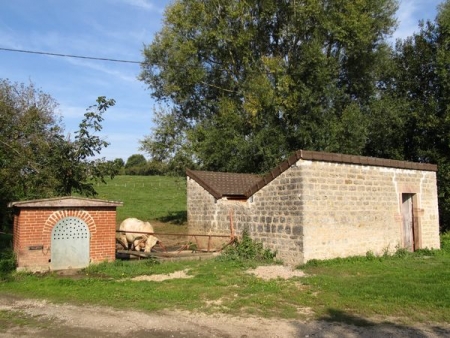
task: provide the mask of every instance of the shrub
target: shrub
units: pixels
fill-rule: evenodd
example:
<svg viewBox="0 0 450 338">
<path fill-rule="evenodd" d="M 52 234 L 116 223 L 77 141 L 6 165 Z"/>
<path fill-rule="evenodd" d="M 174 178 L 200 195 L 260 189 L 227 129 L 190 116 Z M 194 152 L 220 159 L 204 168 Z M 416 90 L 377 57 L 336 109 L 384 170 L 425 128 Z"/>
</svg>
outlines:
<svg viewBox="0 0 450 338">
<path fill-rule="evenodd" d="M 406 248 L 403 248 L 397 247 L 395 253 L 392 255 L 395 257 L 404 258 L 412 255 L 411 251 L 410 253 Z"/>
<path fill-rule="evenodd" d="M 443 233 L 441 236 L 441 249 L 443 252 L 448 253 L 450 254 L 450 230 L 449 232 Z"/>
<path fill-rule="evenodd" d="M 233 245 L 227 247 L 223 252 L 221 258 L 231 260 L 250 260 L 264 262 L 273 261 L 276 256 L 276 252 L 272 252 L 272 251 L 268 249 L 264 249 L 263 244 L 255 241 L 251 239 L 247 230 L 244 230 L 240 241 L 236 241 Z"/>
<path fill-rule="evenodd" d="M 16 267 L 15 256 L 13 250 L 8 248 L 9 249 L 5 249 L 0 252 L 0 280 L 4 279 L 7 275 L 14 271 Z"/>
</svg>

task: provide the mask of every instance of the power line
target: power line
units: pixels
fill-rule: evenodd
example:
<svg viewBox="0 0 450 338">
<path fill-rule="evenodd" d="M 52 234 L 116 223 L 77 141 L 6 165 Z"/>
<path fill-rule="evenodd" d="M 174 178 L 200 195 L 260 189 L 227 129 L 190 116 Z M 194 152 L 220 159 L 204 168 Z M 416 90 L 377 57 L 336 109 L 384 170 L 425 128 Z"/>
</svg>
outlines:
<svg viewBox="0 0 450 338">
<path fill-rule="evenodd" d="M 143 62 L 137 61 L 124 60 L 107 58 L 102 58 L 86 56 L 80 56 L 76 55 L 64 54 L 45 52 L 35 51 L 25 50 L 6 48 L 0 47 L 0 50 L 14 52 L 18 52 L 31 54 L 35 54 L 46 55 L 64 57 L 77 58 L 84 59 L 97 60 L 113 62 L 129 63 L 138 64 L 142 63 Z"/>
</svg>

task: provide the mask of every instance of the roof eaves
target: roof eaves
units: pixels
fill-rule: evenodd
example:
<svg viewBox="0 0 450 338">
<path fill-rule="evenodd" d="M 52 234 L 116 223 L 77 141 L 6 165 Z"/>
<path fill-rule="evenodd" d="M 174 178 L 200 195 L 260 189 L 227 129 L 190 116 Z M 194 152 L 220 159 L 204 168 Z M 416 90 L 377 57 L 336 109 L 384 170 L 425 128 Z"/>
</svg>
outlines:
<svg viewBox="0 0 450 338">
<path fill-rule="evenodd" d="M 78 207 L 82 206 L 89 207 L 95 206 L 96 207 L 112 207 L 123 206 L 123 202 L 117 201 L 112 201 L 97 199 L 79 197 L 69 196 L 65 196 L 61 197 L 57 197 L 42 199 L 31 200 L 17 201 L 8 203 L 8 207 L 28 208 L 39 207 L 45 208 L 64 207 Z"/>
<path fill-rule="evenodd" d="M 304 160 L 321 161 L 364 165 L 373 166 L 378 166 L 407 169 L 430 171 L 437 171 L 437 165 L 433 164 L 384 159 L 372 157 L 323 152 L 303 150 L 299 150 L 294 153 L 286 160 L 282 162 L 244 192 L 244 196 L 248 198 L 268 184 L 296 163 L 300 159 Z M 194 179 L 204 188 L 211 193 L 214 197 L 218 199 L 223 197 L 223 195 L 215 190 L 197 176 L 193 171 L 186 169 L 187 175 Z"/>
<path fill-rule="evenodd" d="M 188 176 L 193 179 L 201 186 L 211 194 L 214 198 L 218 199 L 222 198 L 222 194 L 217 191 L 214 189 L 197 175 L 196 176 L 195 172 L 187 168 L 186 171 L 187 176 Z"/>
<path fill-rule="evenodd" d="M 323 152 L 303 150 L 298 150 L 287 159 L 281 163 L 245 192 L 246 197 L 249 197 L 261 189 L 301 159 L 306 160 L 354 164 L 389 167 L 397 168 L 430 171 L 437 171 L 437 165 L 433 164 L 384 159 L 372 157 Z"/>
<path fill-rule="evenodd" d="M 377 166 L 393 168 L 417 170 L 430 171 L 437 171 L 438 169 L 437 164 L 424 163 L 405 161 L 386 159 L 373 157 L 354 155 L 339 154 L 322 152 L 312 151 L 300 150 L 296 152 L 297 156 L 297 159 L 332 162 L 373 166 Z"/>
</svg>

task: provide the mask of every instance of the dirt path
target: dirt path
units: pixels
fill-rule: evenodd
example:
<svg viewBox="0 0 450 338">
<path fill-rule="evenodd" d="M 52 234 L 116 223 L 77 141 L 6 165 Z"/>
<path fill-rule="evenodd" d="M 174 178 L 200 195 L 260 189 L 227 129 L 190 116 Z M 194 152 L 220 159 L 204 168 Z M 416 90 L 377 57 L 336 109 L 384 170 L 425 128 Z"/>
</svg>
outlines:
<svg viewBox="0 0 450 338">
<path fill-rule="evenodd" d="M 362 337 L 450 337 L 450 327 L 434 326 L 408 327 L 385 324 L 380 324 L 364 327 L 321 321 L 311 321 L 307 322 L 254 318 L 240 318 L 223 315 L 209 315 L 177 311 L 173 312 L 145 313 L 137 311 L 121 311 L 106 307 L 90 306 L 76 306 L 68 304 L 56 304 L 41 300 L 32 300 L 0 295 L 0 337 L 84 337 L 131 337 L 135 338 L 152 337 L 241 337 Z"/>
</svg>

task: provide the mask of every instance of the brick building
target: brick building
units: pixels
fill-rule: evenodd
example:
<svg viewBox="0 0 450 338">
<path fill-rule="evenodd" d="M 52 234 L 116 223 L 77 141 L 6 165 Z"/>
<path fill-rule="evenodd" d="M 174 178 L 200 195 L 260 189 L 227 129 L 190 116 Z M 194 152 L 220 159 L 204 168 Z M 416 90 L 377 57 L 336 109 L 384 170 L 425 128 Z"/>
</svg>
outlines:
<svg viewBox="0 0 450 338">
<path fill-rule="evenodd" d="M 116 208 L 123 203 L 102 200 L 70 197 L 57 198 L 15 202 L 8 204 L 13 208 L 14 214 L 13 239 L 13 246 L 16 257 L 18 270 L 44 271 L 86 267 L 91 263 L 115 260 L 115 252 Z"/>
<path fill-rule="evenodd" d="M 265 176 L 187 170 L 187 201 L 188 223 L 190 233 L 218 234 L 229 234 L 232 227 L 238 235 L 246 228 L 251 237 L 263 243 L 265 247 L 277 251 L 277 257 L 292 265 L 304 263 L 312 259 L 325 259 L 365 254 L 369 251 L 378 254 L 402 248 L 413 250 L 421 248 L 439 248 L 439 222 L 436 177 L 437 165 L 416 163 L 358 156 L 299 150 Z"/>
</svg>

